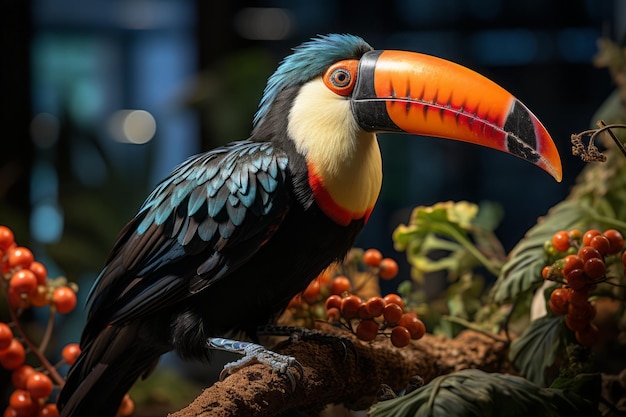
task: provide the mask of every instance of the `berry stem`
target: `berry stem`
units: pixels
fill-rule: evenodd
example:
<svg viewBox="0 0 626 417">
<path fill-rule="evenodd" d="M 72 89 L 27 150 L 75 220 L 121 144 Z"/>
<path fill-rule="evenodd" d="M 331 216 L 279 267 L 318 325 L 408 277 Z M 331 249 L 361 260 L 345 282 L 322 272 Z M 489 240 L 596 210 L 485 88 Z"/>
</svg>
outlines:
<svg viewBox="0 0 626 417">
<path fill-rule="evenodd" d="M 55 319 L 55 311 L 53 307 L 50 307 L 48 321 L 45 332 L 43 336 L 38 349 L 42 352 L 45 352 L 52 335 Z"/>
<path fill-rule="evenodd" d="M 9 308 L 9 312 L 12 320 L 16 329 L 20 335 L 23 341 L 37 358 L 40 362 L 43 367 L 47 370 L 50 376 L 58 386 L 62 387 L 64 384 L 64 378 L 59 374 L 55 368 L 42 353 L 37 346 L 34 345 L 30 339 L 26 334 L 22 328 L 18 320 L 17 315 L 14 308 Z"/>
</svg>

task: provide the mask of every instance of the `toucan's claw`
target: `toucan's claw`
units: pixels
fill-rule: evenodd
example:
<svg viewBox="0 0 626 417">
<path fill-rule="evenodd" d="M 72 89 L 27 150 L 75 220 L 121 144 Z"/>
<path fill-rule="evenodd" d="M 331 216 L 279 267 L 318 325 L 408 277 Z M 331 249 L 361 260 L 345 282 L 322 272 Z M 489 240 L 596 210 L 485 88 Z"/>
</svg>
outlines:
<svg viewBox="0 0 626 417">
<path fill-rule="evenodd" d="M 294 368 L 297 372 L 299 381 L 303 378 L 304 372 L 302 367 L 295 357 L 279 354 L 268 349 L 258 344 L 248 342 L 244 342 L 221 338 L 209 338 L 206 345 L 210 348 L 217 349 L 229 352 L 238 353 L 244 355 L 241 359 L 226 364 L 220 374 L 220 381 L 225 379 L 229 375 L 255 363 L 259 363 L 267 365 L 271 367 L 273 371 L 286 376 L 289 380 L 293 392 L 297 385 L 296 377 L 290 368 Z"/>
</svg>

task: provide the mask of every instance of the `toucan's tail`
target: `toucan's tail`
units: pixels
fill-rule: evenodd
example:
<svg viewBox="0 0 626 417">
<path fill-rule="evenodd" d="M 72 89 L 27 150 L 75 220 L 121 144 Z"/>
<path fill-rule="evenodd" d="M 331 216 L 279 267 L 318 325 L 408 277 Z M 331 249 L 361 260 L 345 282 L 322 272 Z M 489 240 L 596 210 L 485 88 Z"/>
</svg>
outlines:
<svg viewBox="0 0 626 417">
<path fill-rule="evenodd" d="M 92 341 L 81 346 L 82 350 L 81 354 L 76 362 L 69 371 L 65 384 L 59 396 L 57 405 L 60 411 L 60 417 L 115 417 L 124 396 L 139 377 L 147 373 L 155 366 L 158 359 L 165 350 L 149 343 L 144 343 L 139 334 L 140 324 L 135 325 L 131 324 L 126 326 L 109 326 L 101 331 Z"/>
</svg>

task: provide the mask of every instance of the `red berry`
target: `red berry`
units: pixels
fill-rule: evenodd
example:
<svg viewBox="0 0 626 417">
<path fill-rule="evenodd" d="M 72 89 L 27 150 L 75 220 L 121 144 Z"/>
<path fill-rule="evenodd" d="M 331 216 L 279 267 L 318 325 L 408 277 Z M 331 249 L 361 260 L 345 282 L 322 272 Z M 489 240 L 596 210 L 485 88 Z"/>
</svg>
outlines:
<svg viewBox="0 0 626 417">
<path fill-rule="evenodd" d="M 9 347 L 13 338 L 13 333 L 11 329 L 6 323 L 0 322 L 0 351 Z"/>
<path fill-rule="evenodd" d="M 10 228 L 9 228 L 5 226 L 0 226 L 0 251 L 5 251 L 11 247 L 14 243 L 14 235 Z"/>
<path fill-rule="evenodd" d="M 326 314 L 327 318 L 332 321 L 336 321 L 340 319 L 341 315 L 340 309 L 335 307 L 330 307 L 332 308 L 327 309 Z"/>
<path fill-rule="evenodd" d="M 590 258 L 585 262 L 584 267 L 584 271 L 586 275 L 593 280 L 597 280 L 602 278 L 606 270 L 606 266 L 603 260 L 598 258 Z"/>
<path fill-rule="evenodd" d="M 6 349 L 0 350 L 0 365 L 8 370 L 14 370 L 21 366 L 24 362 L 26 356 L 24 347 L 17 339 L 13 338 L 10 344 Z"/>
<path fill-rule="evenodd" d="M 30 393 L 32 398 L 37 399 L 44 399 L 49 397 L 52 392 L 53 388 L 53 384 L 51 380 L 48 376 L 41 372 L 36 372 L 28 376 L 26 383 L 26 390 Z"/>
<path fill-rule="evenodd" d="M 28 248 L 24 247 L 16 247 L 8 250 L 8 260 L 7 262 L 10 270 L 17 267 L 25 268 L 29 268 L 33 261 L 34 261 L 34 257 L 32 253 Z"/>
<path fill-rule="evenodd" d="M 358 316 L 358 312 L 362 302 L 361 298 L 355 295 L 349 295 L 344 297 L 342 301 L 341 308 L 342 315 L 347 319 L 355 318 Z"/>
<path fill-rule="evenodd" d="M 419 319 L 415 313 L 404 313 L 397 324 L 406 328 L 409 330 L 412 339 L 417 340 L 423 337 L 426 331 L 424 323 Z"/>
<path fill-rule="evenodd" d="M 63 348 L 61 353 L 62 357 L 68 365 L 73 365 L 80 354 L 81 350 L 79 344 L 75 343 L 70 343 Z"/>
<path fill-rule="evenodd" d="M 371 317 L 376 317 L 380 316 L 383 312 L 385 306 L 385 302 L 383 298 L 376 296 L 367 300 L 365 304 L 367 310 Z"/>
<path fill-rule="evenodd" d="M 317 279 L 312 280 L 302 294 L 302 297 L 307 303 L 312 304 L 315 302 L 320 294 L 321 289 L 319 280 Z"/>
<path fill-rule="evenodd" d="M 397 326 L 392 329 L 390 337 L 391 342 L 394 346 L 399 347 L 403 347 L 408 345 L 411 339 L 411 335 L 408 329 L 403 326 Z"/>
<path fill-rule="evenodd" d="M 593 323 L 589 323 L 589 325 L 584 328 L 580 330 L 576 331 L 575 336 L 577 341 L 582 345 L 587 346 L 591 346 L 598 342 L 600 334 L 598 329 Z"/>
<path fill-rule="evenodd" d="M 121 402 L 120 406 L 118 410 L 118 414 L 122 417 L 126 417 L 130 415 L 134 412 L 135 407 L 134 402 L 127 393 L 123 398 Z"/>
<path fill-rule="evenodd" d="M 37 279 L 37 283 L 40 285 L 45 285 L 47 276 L 47 270 L 46 268 L 42 263 L 38 262 L 33 262 L 30 266 L 29 268 L 33 273 Z"/>
<path fill-rule="evenodd" d="M 610 247 L 608 253 L 610 255 L 616 254 L 620 252 L 624 246 L 625 240 L 621 232 L 615 229 L 608 229 L 602 234 L 610 241 Z"/>
<path fill-rule="evenodd" d="M 565 231 L 559 231 L 553 235 L 552 239 L 552 243 L 555 249 L 560 252 L 565 252 L 569 249 L 570 245 L 570 236 L 569 232 Z"/>
<path fill-rule="evenodd" d="M 17 416 L 22 417 L 32 416 L 37 410 L 37 402 L 33 400 L 33 399 L 28 391 L 20 389 L 16 389 L 11 395 L 9 399 L 9 405 L 17 412 Z"/>
<path fill-rule="evenodd" d="M 594 236 L 601 235 L 600 231 L 593 229 L 589 229 L 591 230 L 586 231 L 582 238 L 582 244 L 585 246 L 590 246 L 591 240 Z"/>
<path fill-rule="evenodd" d="M 380 263 L 383 258 L 383 257 L 382 253 L 378 250 L 372 248 L 365 251 L 363 255 L 363 263 L 368 266 L 373 267 L 379 267 Z"/>
<path fill-rule="evenodd" d="M 578 269 L 583 269 L 584 261 L 577 255 L 571 254 L 573 255 L 568 255 L 563 258 L 565 264 L 562 270 L 562 273 L 565 278 L 571 270 Z"/>
<path fill-rule="evenodd" d="M 386 322 L 390 324 L 395 324 L 399 321 L 402 316 L 403 312 L 403 308 L 398 305 L 399 304 L 389 303 L 384 307 L 383 316 Z"/>
<path fill-rule="evenodd" d="M 11 373 L 11 381 L 14 387 L 20 389 L 26 389 L 26 382 L 29 376 L 36 372 L 32 366 L 28 365 L 21 365 Z"/>
<path fill-rule="evenodd" d="M 568 308 L 568 317 L 570 317 L 574 320 L 585 320 L 588 322 L 594 318 L 596 313 L 596 309 L 594 305 L 588 302 L 587 303 L 578 305 L 570 304 Z"/>
<path fill-rule="evenodd" d="M 542 269 L 541 274 L 543 279 L 546 280 L 549 278 L 549 274 L 551 267 L 552 266 L 544 266 Z"/>
<path fill-rule="evenodd" d="M 332 295 L 327 298 L 327 299 L 325 303 L 325 307 L 327 310 L 331 308 L 341 308 L 342 298 L 338 295 Z"/>
<path fill-rule="evenodd" d="M 330 287 L 331 294 L 340 295 L 345 292 L 351 291 L 351 282 L 347 277 L 343 276 L 339 276 L 334 278 L 331 284 L 331 289 Z"/>
<path fill-rule="evenodd" d="M 575 332 L 583 329 L 589 325 L 589 320 L 581 319 L 577 319 L 568 315 L 567 315 L 565 319 L 566 326 L 571 330 Z"/>
<path fill-rule="evenodd" d="M 590 242 L 590 246 L 596 249 L 603 256 L 607 255 L 610 249 L 611 245 L 611 244 L 608 238 L 602 235 L 597 235 L 592 238 Z"/>
<path fill-rule="evenodd" d="M 44 405 L 40 410 L 37 416 L 38 417 L 57 417 L 59 416 L 59 412 L 56 404 L 49 403 L 49 404 Z"/>
<path fill-rule="evenodd" d="M 561 288 L 557 288 L 551 293 L 549 303 L 550 308 L 555 314 L 559 315 L 563 315 L 567 313 L 568 301 L 568 290 Z"/>
<path fill-rule="evenodd" d="M 579 250 L 578 254 L 581 259 L 585 262 L 590 259 L 594 258 L 601 259 L 603 258 L 599 251 L 596 249 L 590 246 L 584 246 Z"/>
<path fill-rule="evenodd" d="M 75 308 L 77 301 L 76 295 L 72 289 L 66 286 L 62 286 L 55 289 L 53 293 L 52 300 L 54 306 L 59 313 L 64 314 L 71 312 Z"/>
<path fill-rule="evenodd" d="M 399 295 L 394 293 L 389 293 L 391 294 L 388 294 L 383 298 L 386 304 L 395 304 L 399 305 L 402 309 L 404 308 L 404 304 L 402 299 Z"/>
<path fill-rule="evenodd" d="M 569 292 L 568 299 L 569 303 L 575 305 L 579 306 L 588 303 L 589 292 L 589 288 L 588 286 L 578 290 L 573 290 Z"/>
<path fill-rule="evenodd" d="M 365 341 L 371 341 L 375 339 L 378 333 L 379 328 L 377 323 L 373 320 L 367 319 L 361 321 L 358 325 L 356 329 L 356 334 L 359 339 Z"/>
<path fill-rule="evenodd" d="M 37 279 L 34 273 L 28 269 L 21 269 L 14 273 L 11 278 L 9 284 L 13 291 L 14 291 L 18 294 L 32 294 L 36 291 L 37 285 Z"/>
<path fill-rule="evenodd" d="M 384 258 L 380 263 L 380 270 L 379 274 L 382 279 L 388 280 L 392 279 L 397 276 L 399 269 L 397 262 L 391 258 Z"/>
<path fill-rule="evenodd" d="M 570 271 L 566 277 L 567 282 L 568 286 L 573 289 L 576 290 L 582 289 L 584 287 L 588 284 L 588 279 L 583 269 L 575 269 Z"/>
</svg>

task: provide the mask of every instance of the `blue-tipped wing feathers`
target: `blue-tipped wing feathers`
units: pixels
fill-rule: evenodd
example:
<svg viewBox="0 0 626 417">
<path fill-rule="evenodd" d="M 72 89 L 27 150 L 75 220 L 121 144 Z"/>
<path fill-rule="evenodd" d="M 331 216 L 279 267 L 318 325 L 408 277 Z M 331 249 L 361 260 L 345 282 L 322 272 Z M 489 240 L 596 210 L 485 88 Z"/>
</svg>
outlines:
<svg viewBox="0 0 626 417">
<path fill-rule="evenodd" d="M 284 186 L 287 175 L 287 156 L 268 142 L 239 141 L 191 158 L 177 167 L 149 196 L 132 222 L 122 231 L 105 267 L 89 295 L 92 304 L 90 312 L 92 331 L 98 332 L 97 326 L 124 321 L 151 313 L 204 289 L 236 268 L 256 252 L 273 234 L 290 205 L 289 186 Z"/>
</svg>

